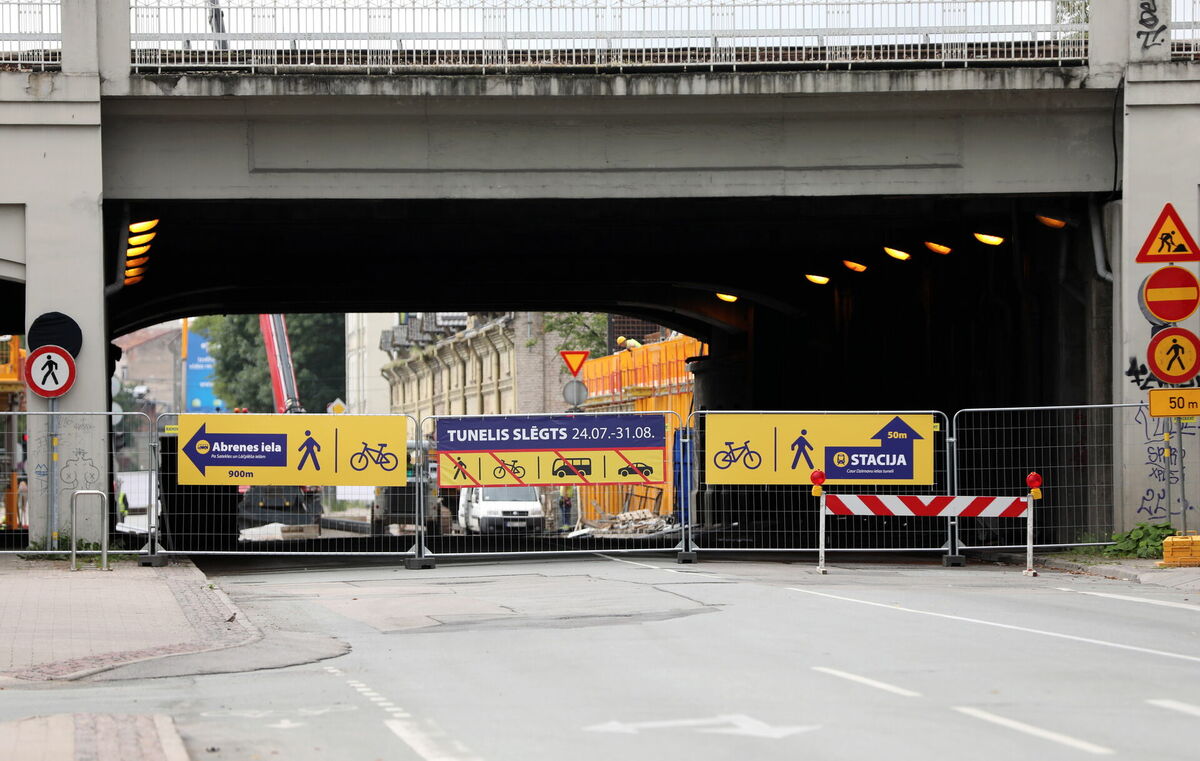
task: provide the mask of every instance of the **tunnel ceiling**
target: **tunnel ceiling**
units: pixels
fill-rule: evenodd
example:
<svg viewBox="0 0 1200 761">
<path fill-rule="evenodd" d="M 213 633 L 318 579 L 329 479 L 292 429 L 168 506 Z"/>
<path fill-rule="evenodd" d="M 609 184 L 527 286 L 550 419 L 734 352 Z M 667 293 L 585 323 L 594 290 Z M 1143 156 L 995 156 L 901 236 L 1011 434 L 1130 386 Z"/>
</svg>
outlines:
<svg viewBox="0 0 1200 761">
<path fill-rule="evenodd" d="M 1050 234 L 1031 219 L 1039 209 L 1081 215 L 1081 198 L 987 197 L 891 198 L 826 198 L 363 201 L 105 202 L 108 272 L 116 272 L 124 223 L 150 218 L 160 219 L 145 280 L 109 296 L 110 332 L 115 335 L 175 317 L 212 313 L 425 311 L 592 310 L 639 315 L 699 336 L 738 326 L 739 310 L 751 305 L 798 319 L 862 292 L 885 298 L 919 290 L 932 271 L 975 266 L 979 257 L 1004 257 L 1003 251 L 978 244 L 971 233 L 988 232 L 1004 236 L 1008 248 Z M 913 260 L 899 263 L 883 254 L 885 244 L 912 253 Z M 715 303 L 713 290 L 740 295 L 738 308 Z M 924 248 L 926 239 L 952 246 L 953 253 L 942 257 Z M 830 287 L 816 286 L 805 280 L 806 273 L 833 277 Z M 866 273 L 851 273 L 841 260 L 867 264 Z"/>
</svg>

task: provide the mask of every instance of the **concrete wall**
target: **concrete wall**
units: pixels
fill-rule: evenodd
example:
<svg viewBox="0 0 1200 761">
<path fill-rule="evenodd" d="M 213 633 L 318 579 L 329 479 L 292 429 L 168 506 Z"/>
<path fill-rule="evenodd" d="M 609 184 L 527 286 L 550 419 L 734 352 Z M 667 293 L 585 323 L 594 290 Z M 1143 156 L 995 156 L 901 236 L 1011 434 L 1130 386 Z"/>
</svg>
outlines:
<svg viewBox="0 0 1200 761">
<path fill-rule="evenodd" d="M 1112 92 L 1071 89 L 1061 89 L 933 92 L 929 93 L 613 98 L 358 98 L 335 96 L 123 99 L 105 102 L 105 195 L 112 199 L 239 198 L 423 198 L 790 196 L 888 194 L 1099 192 L 1112 188 Z"/>
</svg>

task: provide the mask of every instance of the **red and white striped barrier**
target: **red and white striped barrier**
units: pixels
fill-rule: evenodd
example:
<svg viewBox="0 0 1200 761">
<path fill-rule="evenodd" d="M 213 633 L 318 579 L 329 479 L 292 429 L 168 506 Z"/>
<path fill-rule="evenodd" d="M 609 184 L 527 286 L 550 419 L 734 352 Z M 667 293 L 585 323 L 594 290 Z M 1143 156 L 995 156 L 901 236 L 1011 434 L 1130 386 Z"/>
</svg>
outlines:
<svg viewBox="0 0 1200 761">
<path fill-rule="evenodd" d="M 1024 516 L 1028 503 L 1025 497 L 924 496 L 892 495 L 830 495 L 825 496 L 824 505 L 828 514 L 843 516 L 904 516 L 927 517 L 987 517 L 1016 518 Z"/>
<path fill-rule="evenodd" d="M 1036 576 L 1033 566 L 1033 500 L 1041 496 L 1030 480 L 1031 494 L 1025 497 L 873 495 L 854 495 L 824 494 L 820 487 L 825 475 L 817 470 L 814 474 L 814 495 L 820 495 L 819 524 L 818 573 L 828 573 L 825 566 L 826 544 L 826 516 L 942 517 L 951 519 L 951 537 L 950 554 L 957 557 L 956 518 L 1025 518 L 1027 525 L 1026 535 L 1027 575 Z"/>
</svg>

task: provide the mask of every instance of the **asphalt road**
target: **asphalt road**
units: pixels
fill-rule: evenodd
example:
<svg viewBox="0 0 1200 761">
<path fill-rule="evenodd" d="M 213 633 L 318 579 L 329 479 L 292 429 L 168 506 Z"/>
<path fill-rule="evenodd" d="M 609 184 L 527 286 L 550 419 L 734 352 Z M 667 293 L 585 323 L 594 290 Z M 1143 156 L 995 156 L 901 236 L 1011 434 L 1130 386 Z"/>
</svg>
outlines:
<svg viewBox="0 0 1200 761">
<path fill-rule="evenodd" d="M 281 647 L 333 637 L 351 646 L 350 653 L 307 665 L 242 673 L 174 677 L 170 659 L 119 669 L 93 682 L 0 692 L 0 718 L 88 710 L 170 713 L 194 759 L 513 761 L 532 759 L 611 760 L 615 758 L 760 759 L 1012 759 L 1112 757 L 1195 760 L 1200 720 L 1200 596 L 1125 582 L 1055 573 L 1027 579 L 1016 568 L 979 565 L 953 570 L 923 563 L 833 566 L 830 576 L 817 576 L 811 563 L 729 561 L 679 567 L 667 559 L 586 557 L 570 560 L 444 565 L 432 571 L 409 571 L 383 564 L 266 570 L 228 565 L 208 572 Z M 209 668 L 247 669 L 247 658 L 230 651 L 207 655 Z"/>
</svg>

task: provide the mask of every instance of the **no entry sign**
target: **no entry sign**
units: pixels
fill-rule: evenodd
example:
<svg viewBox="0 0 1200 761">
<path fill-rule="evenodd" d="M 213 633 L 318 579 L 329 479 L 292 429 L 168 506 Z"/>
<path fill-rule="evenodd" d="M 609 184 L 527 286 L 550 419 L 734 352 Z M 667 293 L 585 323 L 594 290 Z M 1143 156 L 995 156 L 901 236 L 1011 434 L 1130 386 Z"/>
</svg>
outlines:
<svg viewBox="0 0 1200 761">
<path fill-rule="evenodd" d="M 1157 270 L 1144 280 L 1141 290 L 1141 303 L 1147 318 L 1160 324 L 1177 323 L 1192 315 L 1200 304 L 1200 281 L 1187 269 L 1176 266 L 1167 266 Z"/>
<path fill-rule="evenodd" d="M 74 358 L 66 349 L 53 345 L 44 345 L 31 352 L 26 361 L 25 370 L 27 384 L 33 393 L 46 398 L 57 398 L 68 392 L 75 381 L 76 373 Z"/>
</svg>

